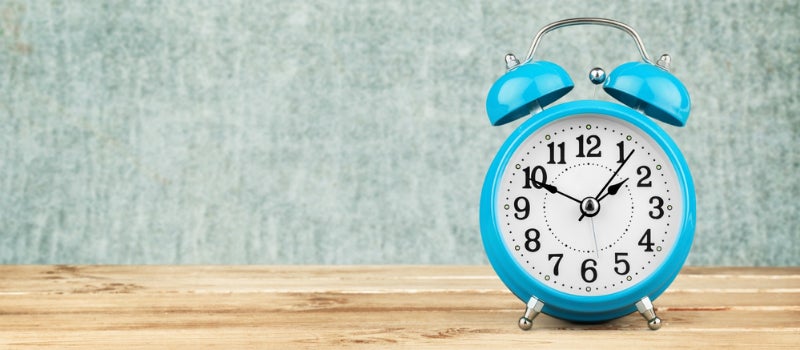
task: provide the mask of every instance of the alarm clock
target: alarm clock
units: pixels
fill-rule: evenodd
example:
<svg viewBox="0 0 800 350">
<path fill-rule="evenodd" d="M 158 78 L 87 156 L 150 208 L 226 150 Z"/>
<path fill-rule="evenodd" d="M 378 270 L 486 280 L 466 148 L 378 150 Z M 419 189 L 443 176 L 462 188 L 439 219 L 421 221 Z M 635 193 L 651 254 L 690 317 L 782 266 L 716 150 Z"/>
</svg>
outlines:
<svg viewBox="0 0 800 350">
<path fill-rule="evenodd" d="M 490 166 L 483 184 L 480 203 L 480 225 L 483 244 L 489 260 L 497 275 L 512 292 L 526 304 L 518 325 L 524 330 L 530 329 L 535 317 L 542 312 L 554 317 L 581 323 L 603 322 L 639 311 L 653 331 L 661 327 L 661 322 L 652 303 L 673 281 L 687 258 L 695 231 L 695 194 L 689 167 L 676 144 L 655 121 L 680 127 L 685 125 L 690 111 L 689 95 L 683 84 L 669 72 L 670 57 L 665 54 L 655 62 L 649 57 L 638 34 L 627 24 L 604 18 L 574 18 L 551 23 L 537 33 L 522 64 L 513 54 L 506 55 L 506 71 L 488 91 L 486 109 L 491 125 L 502 125 L 530 115 L 503 143 Z M 578 100 L 547 107 L 569 92 L 574 85 L 568 74 L 555 63 L 534 59 L 535 50 L 543 36 L 552 30 L 575 25 L 604 25 L 625 31 L 635 40 L 642 61 L 624 63 L 607 73 L 601 67 L 590 70 L 587 78 L 620 103 L 598 100 Z"/>
</svg>

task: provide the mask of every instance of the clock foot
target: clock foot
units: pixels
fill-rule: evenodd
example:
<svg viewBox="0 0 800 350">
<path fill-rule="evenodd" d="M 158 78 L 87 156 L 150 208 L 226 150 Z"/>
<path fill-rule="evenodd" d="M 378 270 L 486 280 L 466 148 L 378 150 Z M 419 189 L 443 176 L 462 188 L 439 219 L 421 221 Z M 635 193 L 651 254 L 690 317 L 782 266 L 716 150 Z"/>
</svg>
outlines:
<svg viewBox="0 0 800 350">
<path fill-rule="evenodd" d="M 648 327 L 652 330 L 658 330 L 661 326 L 661 319 L 657 316 L 656 316 L 652 302 L 649 297 L 645 297 L 635 304 L 638 311 L 648 322 Z"/>
<path fill-rule="evenodd" d="M 518 324 L 521 330 L 526 330 L 531 329 L 534 319 L 540 314 L 543 307 L 544 303 L 534 296 L 532 296 L 527 303 L 525 311 L 523 316 L 519 320 Z"/>
</svg>

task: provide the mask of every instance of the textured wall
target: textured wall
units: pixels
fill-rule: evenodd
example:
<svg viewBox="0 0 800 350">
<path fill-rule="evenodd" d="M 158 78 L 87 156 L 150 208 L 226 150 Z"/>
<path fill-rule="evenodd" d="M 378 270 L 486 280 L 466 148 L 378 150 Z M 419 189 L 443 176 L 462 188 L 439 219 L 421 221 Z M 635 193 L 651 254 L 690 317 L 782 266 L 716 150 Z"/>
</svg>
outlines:
<svg viewBox="0 0 800 350">
<path fill-rule="evenodd" d="M 74 2 L 13 0 L 0 2 L 0 263 L 485 263 L 476 216 L 481 182 L 494 153 L 517 124 L 491 128 L 484 114 L 484 97 L 491 83 L 503 72 L 503 55 L 510 50 L 523 55 L 534 32 L 547 23 L 567 17 L 598 16 L 619 19 L 638 29 L 652 55 L 670 52 L 678 75 L 691 91 L 694 109 L 687 128 L 664 127 L 684 150 L 697 184 L 698 228 L 689 263 L 700 265 L 799 265 L 798 178 L 800 11 L 797 1 L 551 1 L 376 1 Z M 596 92 L 583 76 L 595 64 L 609 69 L 638 57 L 627 35 L 601 26 L 557 31 L 546 37 L 536 56 L 562 64 L 579 84 L 570 99 L 593 97 Z"/>
</svg>

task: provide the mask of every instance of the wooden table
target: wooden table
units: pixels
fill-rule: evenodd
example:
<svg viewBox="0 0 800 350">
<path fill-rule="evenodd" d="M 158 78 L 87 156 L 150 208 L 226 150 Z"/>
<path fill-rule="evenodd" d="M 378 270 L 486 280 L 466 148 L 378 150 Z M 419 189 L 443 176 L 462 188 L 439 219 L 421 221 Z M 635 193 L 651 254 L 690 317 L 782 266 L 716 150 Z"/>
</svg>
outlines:
<svg viewBox="0 0 800 350">
<path fill-rule="evenodd" d="M 454 349 L 565 348 L 574 349 L 597 348 L 751 348 L 771 347 L 800 348 L 800 268 L 685 268 L 667 292 L 654 302 L 664 323 L 660 330 L 650 331 L 641 315 L 635 313 L 607 323 L 588 325 L 572 324 L 541 314 L 527 333 L 516 326 L 525 305 L 505 289 L 489 266 L 475 266 L 0 266 L 0 349 L 42 348 L 63 349 L 81 348 L 104 349 L 133 348 L 267 348 L 286 349 L 309 348 L 431 348 Z"/>
</svg>

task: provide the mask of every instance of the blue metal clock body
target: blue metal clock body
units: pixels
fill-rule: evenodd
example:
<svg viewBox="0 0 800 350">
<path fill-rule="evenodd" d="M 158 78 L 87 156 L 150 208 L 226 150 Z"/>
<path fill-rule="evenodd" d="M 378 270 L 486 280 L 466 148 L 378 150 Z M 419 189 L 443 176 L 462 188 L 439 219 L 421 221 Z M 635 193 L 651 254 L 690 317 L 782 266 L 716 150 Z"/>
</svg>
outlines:
<svg viewBox="0 0 800 350">
<path fill-rule="evenodd" d="M 511 134 L 499 150 L 488 171 L 483 185 L 480 206 L 480 223 L 483 243 L 489 259 L 496 273 L 512 292 L 524 302 L 534 295 L 545 303 L 542 312 L 559 318 L 581 322 L 593 322 L 609 320 L 628 314 L 636 310 L 635 303 L 646 296 L 654 300 L 667 288 L 677 275 L 688 255 L 693 240 L 695 225 L 695 190 L 687 163 L 674 141 L 655 123 L 635 110 L 622 105 L 604 101 L 586 100 L 564 103 L 544 110 L 522 124 Z M 501 240 L 502 231 L 499 227 L 497 203 L 499 179 L 508 167 L 509 157 L 533 132 L 553 121 L 579 114 L 597 114 L 620 119 L 639 128 L 656 141 L 666 154 L 677 174 L 685 206 L 680 214 L 682 223 L 675 245 L 670 250 L 669 255 L 658 268 L 645 279 L 629 288 L 613 294 L 598 296 L 585 296 L 563 293 L 535 279 L 521 266 L 517 263 Z"/>
</svg>

